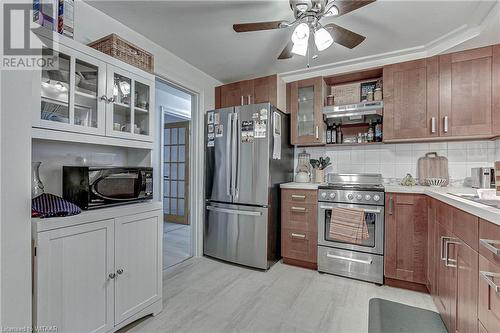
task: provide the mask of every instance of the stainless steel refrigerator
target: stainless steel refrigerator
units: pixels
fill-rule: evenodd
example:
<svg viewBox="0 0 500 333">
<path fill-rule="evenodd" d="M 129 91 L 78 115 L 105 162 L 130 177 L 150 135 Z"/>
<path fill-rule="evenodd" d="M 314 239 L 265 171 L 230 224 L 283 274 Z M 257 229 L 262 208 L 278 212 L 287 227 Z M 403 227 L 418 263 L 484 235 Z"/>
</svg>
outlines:
<svg viewBox="0 0 500 333">
<path fill-rule="evenodd" d="M 205 116 L 205 147 L 206 151 L 205 180 L 205 191 L 206 203 L 204 227 L 204 254 L 218 259 L 266 270 L 279 258 L 280 242 L 280 197 L 279 184 L 291 181 L 293 177 L 293 148 L 289 143 L 289 117 L 268 103 L 220 109 L 207 112 Z"/>
</svg>

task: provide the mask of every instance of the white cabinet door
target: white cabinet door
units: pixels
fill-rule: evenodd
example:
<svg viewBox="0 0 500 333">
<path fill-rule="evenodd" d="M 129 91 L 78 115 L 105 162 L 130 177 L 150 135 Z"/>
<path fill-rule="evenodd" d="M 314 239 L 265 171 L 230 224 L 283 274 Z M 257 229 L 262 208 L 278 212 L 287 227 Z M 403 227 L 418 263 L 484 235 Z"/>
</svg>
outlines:
<svg viewBox="0 0 500 333">
<path fill-rule="evenodd" d="M 106 135 L 121 138 L 148 141 L 153 141 L 154 92 L 154 81 L 147 80 L 138 75 L 123 70 L 117 67 L 107 64 L 107 95 L 110 99 L 107 105 L 106 128 Z"/>
<path fill-rule="evenodd" d="M 119 324 L 136 313 L 160 299 L 162 287 L 161 271 L 162 227 L 161 212 L 144 213 L 115 219 L 116 234 L 115 239 L 115 266 L 117 274 L 115 280 L 115 324 Z"/>
<path fill-rule="evenodd" d="M 34 306 L 35 320 L 34 324 L 38 326 L 55 326 L 59 332 L 106 332 L 113 328 L 114 324 L 113 316 L 114 280 L 110 275 L 114 273 L 114 220 L 105 220 L 97 222 L 38 233 L 37 253 L 35 259 L 35 295 Z"/>
<path fill-rule="evenodd" d="M 37 127 L 65 131 L 101 135 L 105 135 L 105 125 L 106 99 L 102 97 L 106 94 L 106 64 L 97 59 L 63 45 L 58 45 L 57 52 L 47 48 L 42 49 L 42 56 L 50 61 L 46 62 L 53 65 L 37 72 L 42 76 L 36 79 L 41 80 L 39 88 L 40 96 L 39 109 L 34 110 L 36 120 L 33 125 Z"/>
</svg>

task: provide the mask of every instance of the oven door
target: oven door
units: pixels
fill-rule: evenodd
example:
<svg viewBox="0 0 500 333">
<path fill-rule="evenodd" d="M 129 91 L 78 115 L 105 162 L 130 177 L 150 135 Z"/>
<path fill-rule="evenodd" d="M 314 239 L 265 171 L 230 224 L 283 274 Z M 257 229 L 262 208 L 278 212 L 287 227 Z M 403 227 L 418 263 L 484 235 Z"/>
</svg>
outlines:
<svg viewBox="0 0 500 333">
<path fill-rule="evenodd" d="M 116 169 L 113 168 L 109 169 L 89 170 L 89 178 L 91 198 L 91 204 L 114 203 L 119 203 L 138 200 L 144 197 L 145 185 L 145 178 L 142 170 L 138 169 L 128 169 L 124 168 Z"/>
<path fill-rule="evenodd" d="M 368 253 L 383 254 L 384 220 L 384 207 L 378 206 L 332 203 L 318 202 L 318 244 L 325 246 Z M 369 238 L 365 240 L 360 244 L 352 243 L 344 240 L 340 240 L 330 237 L 330 227 L 332 216 L 332 210 L 335 208 L 349 208 L 360 209 L 364 211 L 366 224 L 367 223 Z"/>
</svg>

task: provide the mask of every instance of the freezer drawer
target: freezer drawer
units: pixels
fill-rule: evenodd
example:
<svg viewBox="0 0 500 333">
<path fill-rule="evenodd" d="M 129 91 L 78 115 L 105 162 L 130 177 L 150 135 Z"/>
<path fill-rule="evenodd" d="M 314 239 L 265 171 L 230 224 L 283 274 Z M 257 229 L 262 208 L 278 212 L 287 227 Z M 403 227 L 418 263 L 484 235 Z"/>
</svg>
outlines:
<svg viewBox="0 0 500 333">
<path fill-rule="evenodd" d="M 383 256 L 374 254 L 356 252 L 352 251 L 320 246 L 318 246 L 318 271 L 339 275 L 376 283 L 383 284 Z"/>
<path fill-rule="evenodd" d="M 269 266 L 268 261 L 268 208 L 255 207 L 238 205 L 213 203 L 206 206 L 206 210 L 204 228 L 204 254 L 208 256 L 235 263 L 266 270 Z"/>
</svg>

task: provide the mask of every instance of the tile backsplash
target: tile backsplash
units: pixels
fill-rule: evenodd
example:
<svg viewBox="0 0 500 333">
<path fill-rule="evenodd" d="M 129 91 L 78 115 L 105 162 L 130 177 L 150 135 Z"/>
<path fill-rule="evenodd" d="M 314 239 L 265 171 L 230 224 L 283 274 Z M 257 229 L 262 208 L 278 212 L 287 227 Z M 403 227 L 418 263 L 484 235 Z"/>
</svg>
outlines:
<svg viewBox="0 0 500 333">
<path fill-rule="evenodd" d="M 393 178 L 400 179 L 409 173 L 416 177 L 418 159 L 428 152 L 436 152 L 441 156 L 448 157 L 450 180 L 461 181 L 470 176 L 472 167 L 494 167 L 494 160 L 500 160 L 500 139 L 496 141 L 474 141 L 460 142 L 452 141 L 448 142 L 374 145 L 356 146 L 322 147 L 309 147 L 305 148 L 312 158 L 317 158 L 321 156 L 327 156 L 331 158 L 333 164 L 326 169 L 326 173 L 332 172 L 339 173 L 381 173 L 385 179 Z M 297 156 L 304 148 L 296 147 L 295 152 L 295 166 L 297 162 Z"/>
</svg>

